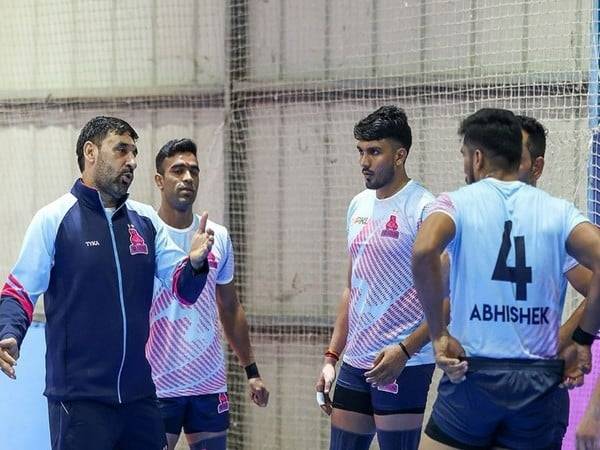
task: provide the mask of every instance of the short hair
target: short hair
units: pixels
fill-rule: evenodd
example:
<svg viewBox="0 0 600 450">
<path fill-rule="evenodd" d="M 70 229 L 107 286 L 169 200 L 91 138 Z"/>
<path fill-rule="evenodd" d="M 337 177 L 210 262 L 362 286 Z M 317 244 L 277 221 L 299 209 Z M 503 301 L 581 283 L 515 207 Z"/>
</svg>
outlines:
<svg viewBox="0 0 600 450">
<path fill-rule="evenodd" d="M 386 139 L 392 139 L 398 141 L 408 152 L 412 144 L 412 135 L 410 126 L 409 126 L 406 114 L 403 109 L 393 105 L 386 105 L 379 108 L 355 124 L 354 129 L 354 136 L 357 140 L 364 141 L 370 141 Z"/>
<path fill-rule="evenodd" d="M 516 116 L 520 123 L 521 127 L 528 135 L 528 140 L 527 147 L 531 155 L 532 159 L 545 156 L 547 131 L 543 125 L 537 120 L 535 118 L 523 115 L 518 115 Z"/>
<path fill-rule="evenodd" d="M 522 152 L 522 133 L 520 124 L 515 115 L 509 110 L 493 108 L 482 108 L 475 113 L 467 117 L 461 122 L 458 133 L 463 139 L 464 144 L 472 148 L 478 148 L 485 153 L 487 157 L 504 161 L 503 167 L 513 169 L 519 166 Z"/>
<path fill-rule="evenodd" d="M 84 157 L 83 152 L 84 144 L 88 141 L 93 142 L 96 146 L 100 146 L 102 142 L 109 133 L 113 132 L 118 135 L 129 134 L 134 141 L 138 139 L 139 136 L 130 124 L 123 120 L 118 118 L 105 116 L 97 116 L 86 123 L 82 129 L 79 135 L 76 146 L 76 152 L 79 169 L 82 173 L 84 169 Z"/>
<path fill-rule="evenodd" d="M 195 156 L 197 156 L 197 145 L 190 139 L 185 138 L 181 139 L 173 139 L 164 144 L 158 152 L 155 159 L 156 171 L 162 175 L 164 172 L 162 165 L 165 159 L 179 153 L 191 153 Z"/>
</svg>

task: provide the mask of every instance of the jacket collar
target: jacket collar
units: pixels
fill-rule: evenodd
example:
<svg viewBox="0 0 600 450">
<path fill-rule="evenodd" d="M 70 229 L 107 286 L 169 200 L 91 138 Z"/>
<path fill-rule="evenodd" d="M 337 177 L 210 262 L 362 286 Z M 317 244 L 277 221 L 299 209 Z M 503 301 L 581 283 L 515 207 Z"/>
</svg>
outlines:
<svg viewBox="0 0 600 450">
<path fill-rule="evenodd" d="M 71 192 L 80 202 L 90 208 L 104 213 L 104 207 L 99 193 L 97 189 L 85 185 L 80 177 L 72 187 Z M 118 209 L 127 201 L 129 194 L 125 194 L 116 204 L 116 209 Z"/>
</svg>

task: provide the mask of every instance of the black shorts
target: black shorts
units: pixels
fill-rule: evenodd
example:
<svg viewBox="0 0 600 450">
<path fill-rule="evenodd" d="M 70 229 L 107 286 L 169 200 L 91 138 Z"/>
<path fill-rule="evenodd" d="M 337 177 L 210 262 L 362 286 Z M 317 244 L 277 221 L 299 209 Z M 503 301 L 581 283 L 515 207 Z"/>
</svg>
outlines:
<svg viewBox="0 0 600 450">
<path fill-rule="evenodd" d="M 471 449 L 488 448 L 495 446 L 514 449 L 531 449 L 556 448 L 557 438 L 567 429 L 563 414 L 556 414 L 564 401 L 564 394 L 558 386 L 562 378 L 563 360 L 518 360 L 475 358 L 468 358 L 469 368 L 465 381 L 454 385 L 444 374 L 439 386 L 437 399 L 434 405 L 430 421 L 425 431 L 428 436 L 435 440 L 455 447 Z"/>
</svg>

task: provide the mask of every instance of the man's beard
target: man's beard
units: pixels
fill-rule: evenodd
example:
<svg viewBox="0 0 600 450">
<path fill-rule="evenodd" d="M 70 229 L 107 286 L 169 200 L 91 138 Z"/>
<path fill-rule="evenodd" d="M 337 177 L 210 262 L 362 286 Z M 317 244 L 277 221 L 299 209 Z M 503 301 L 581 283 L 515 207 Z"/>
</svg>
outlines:
<svg viewBox="0 0 600 450">
<path fill-rule="evenodd" d="M 469 172 L 470 173 L 466 174 L 465 181 L 467 185 L 474 183 L 476 181 L 475 178 L 474 170 L 472 164 L 469 167 Z"/>
<path fill-rule="evenodd" d="M 125 170 L 116 174 L 111 167 L 106 164 L 101 160 L 99 160 L 95 180 L 96 185 L 101 194 L 102 195 L 111 199 L 115 202 L 117 202 L 126 195 L 131 183 L 125 183 L 121 180 L 124 173 L 129 172 L 133 175 L 133 171 Z"/>
<path fill-rule="evenodd" d="M 374 175 L 370 182 L 365 180 L 365 184 L 368 189 L 372 189 L 376 190 L 381 188 L 387 185 L 393 180 L 394 176 L 394 167 L 390 167 L 381 170 L 378 174 L 374 174 Z"/>
</svg>

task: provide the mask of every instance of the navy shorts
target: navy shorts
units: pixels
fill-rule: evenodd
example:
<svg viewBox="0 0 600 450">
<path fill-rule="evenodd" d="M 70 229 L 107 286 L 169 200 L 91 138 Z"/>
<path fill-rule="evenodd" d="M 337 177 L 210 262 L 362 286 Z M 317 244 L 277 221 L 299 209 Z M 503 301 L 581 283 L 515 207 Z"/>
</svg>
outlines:
<svg viewBox="0 0 600 450">
<path fill-rule="evenodd" d="M 468 358 L 469 368 L 465 381 L 457 384 L 451 383 L 445 374 L 441 380 L 430 420 L 425 431 L 430 438 L 450 446 L 468 449 L 482 449 L 494 446 L 515 449 L 532 449 L 557 448 L 557 439 L 567 430 L 563 412 L 559 413 L 565 394 L 558 386 L 562 380 L 563 360 L 523 360 Z"/>
<path fill-rule="evenodd" d="M 557 418 L 557 426 L 555 436 L 556 448 L 561 448 L 563 439 L 569 424 L 569 419 L 570 401 L 569 394 L 568 390 L 563 388 L 559 388 L 557 395 L 557 408 L 556 412 Z"/>
<path fill-rule="evenodd" d="M 204 432 L 220 432 L 229 429 L 229 402 L 227 393 L 217 393 L 217 394 L 164 398 L 159 398 L 158 403 L 165 427 L 167 433 L 179 435 L 182 428 L 186 434 Z"/>
<path fill-rule="evenodd" d="M 162 420 L 157 406 L 156 399 L 152 397 L 124 404 L 107 404 L 89 400 L 63 401 L 48 399 L 49 420 L 52 450 L 111 450 L 115 449 L 124 450 L 161 450 L 166 449 L 167 443 Z"/>
<path fill-rule="evenodd" d="M 394 383 L 383 387 L 372 387 L 366 380 L 364 373 L 369 370 L 356 368 L 343 362 L 336 383 L 333 401 L 334 408 L 356 412 L 369 415 L 412 414 L 423 414 L 427 399 L 427 395 L 435 364 L 430 364 L 405 367 Z"/>
</svg>

